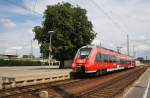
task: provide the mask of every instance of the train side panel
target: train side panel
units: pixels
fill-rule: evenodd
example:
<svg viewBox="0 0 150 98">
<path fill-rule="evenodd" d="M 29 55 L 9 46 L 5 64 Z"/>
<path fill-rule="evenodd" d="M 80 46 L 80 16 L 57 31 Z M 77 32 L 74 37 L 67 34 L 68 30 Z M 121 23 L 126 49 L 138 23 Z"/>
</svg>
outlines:
<svg viewBox="0 0 150 98">
<path fill-rule="evenodd" d="M 85 74 L 86 73 L 95 73 L 99 71 L 111 71 L 123 69 L 127 68 L 131 68 L 135 67 L 135 63 L 134 59 L 126 55 L 111 51 L 110 51 L 106 49 L 100 48 L 93 48 L 86 46 L 88 47 L 81 48 L 79 49 L 77 54 L 74 59 L 72 66 L 73 71 L 76 72 L 81 72 Z"/>
</svg>

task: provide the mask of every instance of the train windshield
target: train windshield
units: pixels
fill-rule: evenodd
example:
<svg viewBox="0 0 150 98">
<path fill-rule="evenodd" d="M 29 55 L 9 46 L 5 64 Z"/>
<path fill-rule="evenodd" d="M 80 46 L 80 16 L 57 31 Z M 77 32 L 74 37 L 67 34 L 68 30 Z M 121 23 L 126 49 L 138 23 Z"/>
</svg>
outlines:
<svg viewBox="0 0 150 98">
<path fill-rule="evenodd" d="M 82 59 L 87 58 L 89 56 L 92 49 L 90 48 L 81 48 L 79 52 L 79 57 Z"/>
</svg>

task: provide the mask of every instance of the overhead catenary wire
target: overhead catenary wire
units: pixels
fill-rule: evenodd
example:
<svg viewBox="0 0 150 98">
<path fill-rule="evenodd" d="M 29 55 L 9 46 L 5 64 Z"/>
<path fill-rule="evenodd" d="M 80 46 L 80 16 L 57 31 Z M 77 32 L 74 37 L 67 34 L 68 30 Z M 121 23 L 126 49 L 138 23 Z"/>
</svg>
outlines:
<svg viewBox="0 0 150 98">
<path fill-rule="evenodd" d="M 126 33 L 119 24 L 115 21 L 114 20 L 102 7 L 93 0 L 90 0 L 93 5 L 95 5 L 95 7 L 96 7 L 109 19 L 117 29 L 119 29 L 121 32 Z"/>
<path fill-rule="evenodd" d="M 127 30 L 125 30 L 119 25 L 120 24 L 115 21 L 114 20 L 102 7 L 93 0 L 90 0 L 92 4 L 94 4 L 106 17 L 112 22 L 115 27 L 123 33 L 127 35 L 128 37 L 128 33 L 125 31 Z M 129 50 L 129 39 L 127 42 L 127 54 L 130 55 Z M 124 26 L 123 27 L 127 26 L 123 23 Z"/>
<path fill-rule="evenodd" d="M 119 13 L 115 13 L 114 15 L 120 18 L 119 23 L 121 23 L 121 24 L 124 29 L 122 30 L 125 30 L 127 32 L 126 30 L 128 30 L 128 26 L 127 25 L 123 20 L 120 14 Z M 111 11 L 108 12 L 107 10 L 107 13 L 112 13 L 113 12 L 112 8 L 107 8 Z M 100 5 L 105 6 L 103 3 L 99 2 Z M 114 17 L 112 16 L 111 16 L 112 18 Z"/>
</svg>

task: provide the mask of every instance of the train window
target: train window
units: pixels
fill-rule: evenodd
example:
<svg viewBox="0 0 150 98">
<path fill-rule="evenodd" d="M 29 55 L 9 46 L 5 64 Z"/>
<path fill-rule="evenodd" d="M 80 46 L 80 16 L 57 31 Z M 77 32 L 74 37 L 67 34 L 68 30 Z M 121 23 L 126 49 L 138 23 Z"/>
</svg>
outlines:
<svg viewBox="0 0 150 98">
<path fill-rule="evenodd" d="M 117 60 L 118 59 L 114 56 L 103 54 L 97 54 L 96 57 L 96 61 L 99 62 L 116 62 Z"/>
<path fill-rule="evenodd" d="M 120 59 L 120 64 L 128 64 L 129 62 L 129 61 L 124 59 Z"/>
<path fill-rule="evenodd" d="M 106 55 L 106 62 L 110 62 L 109 57 L 109 55 Z"/>
<path fill-rule="evenodd" d="M 107 55 L 106 61 L 107 60 L 109 62 L 116 62 L 116 57 L 111 55 Z"/>
<path fill-rule="evenodd" d="M 103 55 L 103 60 L 104 62 L 108 62 L 109 60 L 109 56 L 104 54 Z"/>
<path fill-rule="evenodd" d="M 109 58 L 109 62 L 115 62 L 116 61 L 114 56 L 111 56 L 110 54 Z"/>
<path fill-rule="evenodd" d="M 101 62 L 104 62 L 104 55 L 102 54 L 100 54 L 100 58 Z"/>
<path fill-rule="evenodd" d="M 104 54 L 101 54 L 101 61 L 104 62 L 105 61 L 105 57 Z"/>
<path fill-rule="evenodd" d="M 110 55 L 108 55 L 108 62 L 112 62 L 112 56 Z"/>
<path fill-rule="evenodd" d="M 99 62 L 104 62 L 106 57 L 105 56 L 104 54 L 97 54 L 96 57 L 96 61 Z"/>
<path fill-rule="evenodd" d="M 104 61 L 104 57 L 103 54 L 100 54 L 100 61 L 103 62 Z"/>
<path fill-rule="evenodd" d="M 127 63 L 127 64 L 131 64 L 132 61 L 129 60 Z"/>
<path fill-rule="evenodd" d="M 112 56 L 112 60 L 113 62 L 117 62 L 117 58 L 114 56 Z"/>
<path fill-rule="evenodd" d="M 120 59 L 116 57 L 116 62 L 119 63 L 120 63 L 121 59 Z"/>
<path fill-rule="evenodd" d="M 124 63 L 123 59 L 120 59 L 120 64 L 124 64 Z"/>
<path fill-rule="evenodd" d="M 91 48 L 81 48 L 79 54 L 81 59 L 87 58 L 90 54 L 91 50 Z"/>
<path fill-rule="evenodd" d="M 113 62 L 113 56 L 110 55 L 109 58 L 109 62 Z"/>
<path fill-rule="evenodd" d="M 98 54 L 96 56 L 96 61 L 99 62 L 101 61 L 101 56 L 102 55 Z"/>
</svg>

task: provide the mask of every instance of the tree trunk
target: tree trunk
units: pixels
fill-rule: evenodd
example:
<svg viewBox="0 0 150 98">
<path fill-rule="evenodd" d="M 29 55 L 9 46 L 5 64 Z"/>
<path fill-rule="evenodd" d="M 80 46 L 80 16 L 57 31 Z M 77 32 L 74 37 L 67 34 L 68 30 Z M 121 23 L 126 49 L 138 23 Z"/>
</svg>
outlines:
<svg viewBox="0 0 150 98">
<path fill-rule="evenodd" d="M 64 67 L 64 61 L 60 61 L 60 69 L 63 69 Z"/>
</svg>

